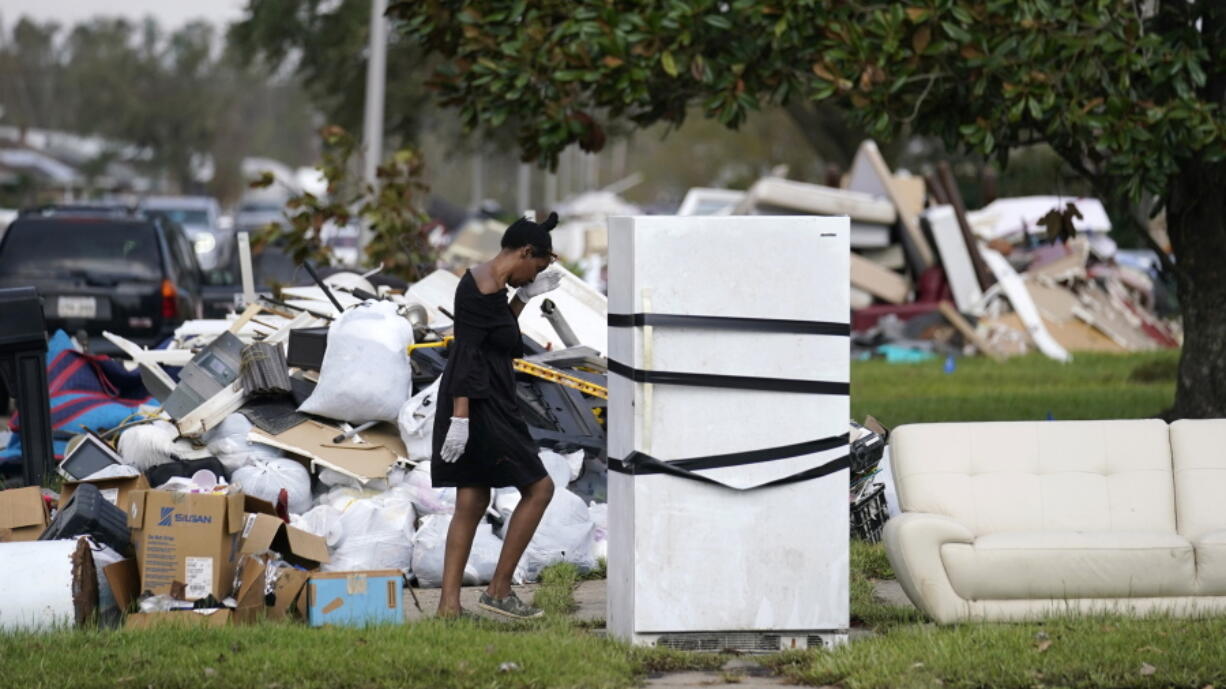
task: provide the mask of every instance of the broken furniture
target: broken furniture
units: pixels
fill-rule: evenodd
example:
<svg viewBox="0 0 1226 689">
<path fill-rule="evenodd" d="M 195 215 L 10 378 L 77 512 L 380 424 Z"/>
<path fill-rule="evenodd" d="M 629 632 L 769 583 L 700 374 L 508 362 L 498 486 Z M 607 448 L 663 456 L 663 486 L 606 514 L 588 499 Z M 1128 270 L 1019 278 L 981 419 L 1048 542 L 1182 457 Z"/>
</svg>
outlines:
<svg viewBox="0 0 1226 689">
<path fill-rule="evenodd" d="M 849 225 L 846 217 L 678 217 L 650 216 L 610 220 L 609 409 L 609 635 L 633 643 L 682 648 L 730 648 L 742 651 L 769 651 L 830 645 L 845 640 L 849 621 L 848 599 Z M 735 592 L 712 604 L 712 591 L 735 581 Z M 695 275 L 740 275 L 738 280 L 693 281 Z M 745 265 L 771 266 L 769 270 L 746 275 Z M 792 526 L 806 530 L 806 538 L 796 539 Z"/>
<path fill-rule="evenodd" d="M 891 433 L 891 462 L 902 513 L 886 522 L 885 543 L 890 561 L 908 597 L 935 622 L 1034 620 L 1074 614 L 1151 614 L 1195 615 L 1226 610 L 1226 472 L 1226 419 L 1181 420 L 1169 425 L 1155 419 L 1138 420 L 914 424 L 899 427 Z"/>
<path fill-rule="evenodd" d="M 41 486 L 54 465 L 54 450 L 52 442 L 51 415 L 46 368 L 47 339 L 41 301 L 36 289 L 29 287 L 0 289 L 0 380 L 16 399 L 19 418 L 22 454 L 21 463 L 22 480 L 26 486 Z"/>
</svg>

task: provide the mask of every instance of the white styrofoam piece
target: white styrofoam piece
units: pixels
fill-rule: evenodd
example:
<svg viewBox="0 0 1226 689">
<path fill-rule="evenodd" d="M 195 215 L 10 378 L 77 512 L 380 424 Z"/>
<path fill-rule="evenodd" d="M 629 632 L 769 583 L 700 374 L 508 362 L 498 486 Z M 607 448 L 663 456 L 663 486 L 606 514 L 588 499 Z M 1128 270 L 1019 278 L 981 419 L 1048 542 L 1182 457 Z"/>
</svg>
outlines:
<svg viewBox="0 0 1226 689">
<path fill-rule="evenodd" d="M 452 319 L 441 312 L 441 308 L 453 313 L 455 293 L 460 281 L 460 277 L 453 273 L 441 269 L 435 271 L 412 285 L 408 290 L 408 300 L 417 302 L 426 307 L 429 315 L 429 324 L 431 328 L 442 329 L 449 328 L 452 324 Z"/>
<path fill-rule="evenodd" d="M 1021 278 L 1003 256 L 994 250 L 985 248 L 981 252 L 988 267 L 993 273 L 1004 291 L 1014 309 L 1038 348 L 1048 357 L 1063 362 L 1071 361 L 1072 357 L 1051 335 L 1047 330 L 1029 292 Z"/>
<path fill-rule="evenodd" d="M 983 208 L 967 212 L 967 219 L 974 233 L 987 240 L 1003 237 L 1015 233 L 1025 232 L 1031 234 L 1047 232 L 1045 226 L 1039 224 L 1039 220 L 1053 209 L 1064 211 L 1068 203 L 1073 203 L 1083 217 L 1073 219 L 1073 225 L 1078 232 L 1109 232 L 1112 227 L 1110 219 L 1101 201 L 1093 198 L 1048 196 L 1030 196 L 997 199 Z"/>
<path fill-rule="evenodd" d="M 891 245 L 891 228 L 886 225 L 867 223 L 861 223 L 852 221 L 851 225 L 850 246 L 856 249 L 869 249 L 884 248 Z"/>
<path fill-rule="evenodd" d="M 73 599 L 73 557 L 78 545 L 76 539 L 0 543 L 0 631 L 20 630 L 39 631 L 75 625 L 75 609 Z"/>
<path fill-rule="evenodd" d="M 609 474 L 609 630 L 613 637 L 648 644 L 661 634 L 695 632 L 801 632 L 839 637 L 848 627 L 848 469 L 813 480 L 745 491 L 662 474 Z M 848 218 L 768 216 L 736 217 L 655 217 L 610 219 L 609 309 L 618 315 L 637 312 L 847 322 L 849 313 Z M 767 392 L 637 383 L 617 375 L 609 375 L 609 457 L 623 457 L 636 449 L 665 460 L 772 447 L 846 433 L 850 409 L 847 396 Z M 848 382 L 849 376 L 848 338 L 667 327 L 609 328 L 609 358 L 640 369 Z M 757 486 L 843 456 L 846 447 L 807 456 L 698 472 L 735 487 Z"/>
<path fill-rule="evenodd" d="M 737 190 L 696 187 L 688 190 L 675 215 L 683 216 L 702 215 L 729 215 L 745 198 L 746 192 Z"/>
<path fill-rule="evenodd" d="M 968 312 L 982 297 L 982 293 L 970 254 L 970 247 L 967 247 L 953 207 L 949 205 L 941 205 L 929 209 L 923 214 L 930 226 L 956 305 L 961 312 Z"/>
<path fill-rule="evenodd" d="M 559 264 L 550 267 L 563 275 L 557 289 L 534 298 L 526 304 L 519 318 L 521 331 L 540 344 L 556 351 L 567 348 L 551 324 L 541 312 L 541 303 L 546 299 L 552 300 L 580 342 L 603 354 L 608 351 L 607 328 L 608 300 L 604 295 Z"/>
<path fill-rule="evenodd" d="M 792 212 L 810 213 L 824 215 L 846 215 L 859 222 L 890 225 L 897 219 L 896 208 L 889 200 L 859 192 L 773 177 L 766 177 L 753 184 L 743 205 L 774 207 Z"/>
</svg>

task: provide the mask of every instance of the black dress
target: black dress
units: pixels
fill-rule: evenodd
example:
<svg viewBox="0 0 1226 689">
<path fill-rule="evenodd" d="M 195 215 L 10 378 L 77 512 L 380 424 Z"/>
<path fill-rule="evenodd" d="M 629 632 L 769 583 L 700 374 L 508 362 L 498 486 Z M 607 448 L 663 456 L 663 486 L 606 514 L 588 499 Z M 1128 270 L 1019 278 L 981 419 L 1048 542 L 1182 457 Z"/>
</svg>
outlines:
<svg viewBox="0 0 1226 689">
<path fill-rule="evenodd" d="M 447 364 L 441 378 L 433 430 L 432 481 L 434 487 L 483 486 L 487 487 L 526 486 L 548 475 L 517 404 L 512 359 L 523 356 L 522 338 L 517 320 L 510 307 L 506 288 L 490 295 L 481 293 L 471 272 L 466 272 L 457 287 L 454 306 L 454 339 L 449 347 Z M 440 460 L 440 451 L 449 427 L 454 397 L 467 397 L 469 401 L 469 437 L 465 451 L 457 461 L 450 463 Z"/>
</svg>

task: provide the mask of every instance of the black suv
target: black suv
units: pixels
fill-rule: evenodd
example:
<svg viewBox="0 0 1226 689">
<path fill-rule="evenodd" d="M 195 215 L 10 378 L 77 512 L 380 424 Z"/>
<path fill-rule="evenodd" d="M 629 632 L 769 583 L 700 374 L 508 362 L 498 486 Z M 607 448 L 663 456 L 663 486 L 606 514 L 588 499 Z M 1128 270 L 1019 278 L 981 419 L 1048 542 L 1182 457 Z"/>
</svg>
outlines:
<svg viewBox="0 0 1226 689">
<path fill-rule="evenodd" d="M 181 227 L 162 214 L 116 206 L 48 206 L 22 212 L 9 226 L 0 242 L 0 287 L 34 286 L 42 297 L 48 330 L 61 328 L 72 334 L 83 329 L 90 337 L 90 351 L 114 353 L 116 349 L 99 336 L 104 329 L 151 347 L 172 335 L 175 328 L 185 320 L 200 317 L 202 312 L 201 273 L 193 248 Z"/>
</svg>

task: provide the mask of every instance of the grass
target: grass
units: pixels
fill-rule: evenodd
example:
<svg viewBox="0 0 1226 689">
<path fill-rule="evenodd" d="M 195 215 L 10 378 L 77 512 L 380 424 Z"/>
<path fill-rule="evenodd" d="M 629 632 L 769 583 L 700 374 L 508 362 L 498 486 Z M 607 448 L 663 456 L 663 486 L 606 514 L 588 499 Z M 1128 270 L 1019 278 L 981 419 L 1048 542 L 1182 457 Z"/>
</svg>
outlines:
<svg viewBox="0 0 1226 689">
<path fill-rule="evenodd" d="M 878 600 L 874 594 L 874 584 L 876 580 L 893 579 L 894 575 L 881 544 L 870 544 L 860 541 L 852 541 L 850 553 L 850 579 L 849 583 L 851 616 L 854 622 L 880 632 L 901 625 L 918 623 L 924 621 L 924 616 L 912 607 L 895 606 Z"/>
<path fill-rule="evenodd" d="M 495 621 L 423 621 L 408 625 L 351 629 L 268 623 L 260 625 L 214 629 L 172 629 L 97 631 L 67 629 L 49 633 L 0 633 L 0 685 L 33 689 L 116 687 L 274 689 L 350 689 L 466 687 L 550 688 L 555 687 L 619 688 L 636 686 L 643 677 L 656 672 L 720 668 L 726 661 L 725 656 L 633 647 L 601 637 L 572 623 L 565 614 L 574 608 L 572 592 L 580 577 L 573 565 L 559 565 L 545 570 L 534 602 L 548 612 L 543 620 L 509 625 Z"/>
<path fill-rule="evenodd" d="M 983 689 L 1033 689 L 1039 687 L 1091 687 L 1136 688 L 1220 686 L 1226 679 L 1226 646 L 1220 642 L 1226 632 L 1226 618 L 1183 620 L 1159 617 L 1145 618 L 1086 617 L 1054 620 L 1041 624 L 969 624 L 945 627 L 910 625 L 894 629 L 883 635 L 854 643 L 831 652 L 793 653 L 771 658 L 773 668 L 793 682 L 818 686 L 836 685 L 852 689 Z"/>
<path fill-rule="evenodd" d="M 1062 364 L 1037 354 L 1014 358 L 1000 365 L 984 357 L 957 359 L 954 373 L 943 373 L 944 361 L 932 361 L 913 364 L 890 364 L 880 360 L 852 362 L 852 418 L 862 419 L 870 413 L 888 427 L 917 422 L 1013 420 L 1071 419 L 1145 418 L 1159 415 L 1174 402 L 1177 350 L 1146 353 L 1114 354 L 1078 353 L 1070 364 Z"/>
</svg>

